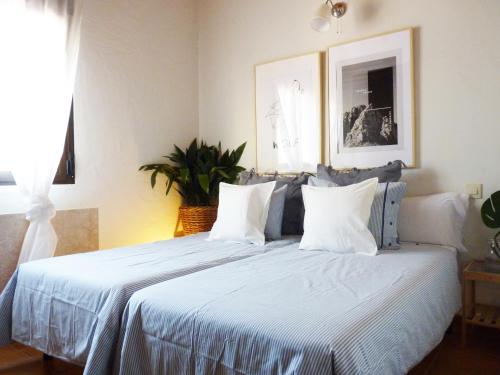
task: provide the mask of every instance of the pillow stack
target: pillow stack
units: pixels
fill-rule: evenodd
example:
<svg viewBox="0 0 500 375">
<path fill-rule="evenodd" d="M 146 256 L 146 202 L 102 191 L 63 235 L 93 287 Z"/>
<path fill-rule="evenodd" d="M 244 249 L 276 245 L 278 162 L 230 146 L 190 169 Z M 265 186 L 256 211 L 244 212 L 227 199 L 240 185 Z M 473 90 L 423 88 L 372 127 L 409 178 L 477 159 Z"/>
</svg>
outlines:
<svg viewBox="0 0 500 375">
<path fill-rule="evenodd" d="M 341 187 L 356 186 L 362 186 L 364 181 L 376 181 L 375 193 L 370 204 L 370 210 L 369 219 L 367 223 L 367 228 L 376 245 L 375 251 L 371 248 L 367 247 L 347 250 L 346 248 L 338 249 L 344 252 L 360 252 L 370 254 L 376 254 L 378 249 L 399 249 L 398 224 L 400 205 L 406 191 L 406 184 L 398 181 L 401 177 L 402 162 L 396 161 L 384 166 L 367 170 L 362 170 L 354 169 L 348 172 L 335 170 L 334 168 L 318 164 L 317 177 L 311 177 L 309 180 L 309 186 L 337 189 Z M 360 199 L 354 195 L 343 199 Z M 367 236 L 363 228 L 362 236 Z M 345 231 L 352 230 L 346 226 Z M 346 223 L 350 220 L 346 215 Z"/>
<path fill-rule="evenodd" d="M 374 197 L 362 201 L 370 208 L 368 217 L 357 217 L 358 224 L 366 222 L 377 249 L 386 248 L 398 248 L 397 225 L 399 204 L 405 191 L 405 183 L 392 184 L 401 177 L 401 162 L 393 162 L 385 166 L 368 170 L 337 171 L 330 167 L 318 165 L 318 177 L 310 177 L 304 173 L 293 177 L 274 175 L 259 175 L 253 170 L 240 173 L 239 187 L 223 185 L 220 193 L 218 217 L 209 239 L 228 239 L 246 242 L 262 243 L 263 239 L 278 240 L 284 235 L 304 235 L 305 206 L 302 192 L 307 191 L 311 204 L 308 221 L 324 218 L 326 209 L 319 210 L 317 215 L 312 215 L 316 194 L 328 201 L 335 201 L 337 195 L 342 196 L 342 200 L 347 202 L 351 194 L 353 201 L 361 199 L 359 193 L 364 185 L 358 187 L 353 185 L 369 180 L 376 181 Z M 252 216 L 248 206 L 254 189 L 260 190 L 267 185 L 266 192 L 271 194 L 254 204 L 263 212 L 267 210 L 266 219 L 262 223 L 262 215 L 259 221 L 254 219 L 249 223 L 245 222 Z M 320 189 L 309 189 L 308 182 L 310 187 L 333 188 L 352 186 L 352 189 L 327 189 L 329 193 Z M 309 240 L 303 244 L 309 249 L 315 246 Z M 332 213 L 340 213 L 339 209 L 332 209 Z M 311 230 L 321 225 L 310 225 Z M 331 251 L 334 247 L 331 243 L 328 247 Z M 354 246 L 349 246 L 349 251 L 353 251 Z M 336 250 L 345 252 L 344 247 Z M 305 238 L 311 238 L 311 231 Z M 364 249 L 369 253 L 373 252 L 370 246 L 370 250 Z M 270 183 L 274 183 L 270 193 Z M 346 222 L 354 218 L 339 221 Z M 351 213 L 345 211 L 346 217 Z M 230 225 L 225 223 L 231 221 Z"/>
<path fill-rule="evenodd" d="M 375 239 L 378 249 L 400 249 L 398 231 L 399 213 L 401 204 L 406 192 L 406 183 L 402 182 L 386 182 L 384 183 L 378 183 L 377 190 L 371 208 L 371 212 L 368 227 Z M 323 180 L 312 176 L 309 180 L 309 185 L 313 186 L 330 187 L 335 187 L 340 186 L 329 180 Z"/>
<path fill-rule="evenodd" d="M 241 173 L 239 181 L 240 185 L 251 185 L 264 183 L 272 181 L 276 181 L 276 191 L 286 186 L 286 192 L 283 206 L 279 206 L 282 210 L 281 214 L 282 222 L 274 221 L 268 229 L 266 233 L 266 238 L 273 240 L 280 239 L 282 235 L 303 235 L 304 207 L 302 193 L 302 186 L 308 183 L 309 176 L 303 173 L 297 176 L 292 177 L 280 176 L 276 174 L 272 176 L 263 176 L 259 175 L 253 170 L 250 171 Z"/>
<path fill-rule="evenodd" d="M 461 250 L 466 250 L 463 244 L 463 228 L 468 207 L 468 196 L 463 194 L 447 193 L 403 199 L 406 192 L 406 183 L 400 181 L 403 162 L 395 161 L 384 166 L 367 170 L 354 169 L 347 172 L 318 164 L 317 177 L 310 177 L 304 174 L 293 177 L 284 177 L 277 174 L 269 176 L 260 176 L 253 171 L 240 173 L 240 185 L 221 184 L 218 217 L 208 239 L 222 239 L 263 244 L 265 240 L 279 240 L 284 235 L 303 235 L 300 248 L 306 250 L 324 250 L 342 253 L 360 253 L 374 255 L 381 249 L 400 249 L 400 236 L 403 241 L 451 246 Z"/>
</svg>

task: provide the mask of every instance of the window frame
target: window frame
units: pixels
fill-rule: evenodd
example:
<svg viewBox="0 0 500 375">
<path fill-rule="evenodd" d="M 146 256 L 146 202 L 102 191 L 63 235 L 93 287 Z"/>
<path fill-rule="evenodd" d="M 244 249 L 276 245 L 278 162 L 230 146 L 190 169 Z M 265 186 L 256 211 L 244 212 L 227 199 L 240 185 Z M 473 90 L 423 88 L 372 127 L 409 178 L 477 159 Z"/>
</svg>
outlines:
<svg viewBox="0 0 500 375">
<path fill-rule="evenodd" d="M 75 171 L 74 136 L 74 126 L 73 105 L 72 101 L 65 141 L 64 148 L 58 167 L 53 183 L 55 185 L 66 185 L 75 184 Z M 0 186 L 8 186 L 15 185 L 15 181 L 11 172 L 9 171 L 0 171 Z"/>
</svg>

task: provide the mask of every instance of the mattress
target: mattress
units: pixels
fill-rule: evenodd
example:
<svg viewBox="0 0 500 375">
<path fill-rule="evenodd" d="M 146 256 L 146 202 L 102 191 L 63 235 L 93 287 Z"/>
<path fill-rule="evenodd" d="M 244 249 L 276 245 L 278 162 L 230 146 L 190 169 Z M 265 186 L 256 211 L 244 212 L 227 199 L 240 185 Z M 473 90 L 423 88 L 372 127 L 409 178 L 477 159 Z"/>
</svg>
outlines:
<svg viewBox="0 0 500 375">
<path fill-rule="evenodd" d="M 129 301 L 124 313 L 115 372 L 125 374 L 403 374 L 423 359 L 440 341 L 460 306 L 460 291 L 455 250 L 441 246 L 405 244 L 398 251 L 383 251 L 377 256 L 355 255 L 339 255 L 327 252 L 302 251 L 294 244 L 275 251 L 148 287 L 134 294 Z"/>
<path fill-rule="evenodd" d="M 122 313 L 130 296 L 135 292 L 151 285 L 205 269 L 270 251 L 295 240 L 274 241 L 263 246 L 206 241 L 207 233 L 198 235 L 141 245 L 53 258 L 25 263 L 18 268 L 0 297 L 0 345 L 7 345 L 11 339 L 38 349 L 45 353 L 83 366 L 87 363 L 96 375 L 110 372 L 119 332 Z"/>
</svg>

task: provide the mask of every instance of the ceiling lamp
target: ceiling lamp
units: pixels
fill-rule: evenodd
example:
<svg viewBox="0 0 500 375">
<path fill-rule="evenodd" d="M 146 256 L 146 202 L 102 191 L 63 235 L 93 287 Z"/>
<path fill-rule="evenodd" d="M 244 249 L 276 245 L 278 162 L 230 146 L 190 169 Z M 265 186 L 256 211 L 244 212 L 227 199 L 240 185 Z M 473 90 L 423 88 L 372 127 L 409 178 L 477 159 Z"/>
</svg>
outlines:
<svg viewBox="0 0 500 375">
<path fill-rule="evenodd" d="M 310 24 L 313 29 L 318 32 L 325 32 L 329 30 L 331 26 L 331 18 L 333 17 L 337 19 L 337 33 L 341 34 L 340 27 L 339 19 L 346 13 L 347 9 L 347 4 L 343 2 L 338 2 L 334 4 L 332 0 L 328 0 L 321 5 L 318 9 L 314 18 L 312 19 Z"/>
</svg>

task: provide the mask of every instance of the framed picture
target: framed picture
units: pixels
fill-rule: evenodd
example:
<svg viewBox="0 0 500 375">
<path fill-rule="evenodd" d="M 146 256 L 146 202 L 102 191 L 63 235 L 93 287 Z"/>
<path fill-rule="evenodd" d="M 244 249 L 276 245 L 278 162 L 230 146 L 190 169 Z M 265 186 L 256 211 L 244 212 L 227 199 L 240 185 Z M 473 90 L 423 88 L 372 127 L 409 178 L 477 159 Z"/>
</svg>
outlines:
<svg viewBox="0 0 500 375">
<path fill-rule="evenodd" d="M 334 167 L 347 168 L 355 167 L 364 168 L 379 166 L 393 160 L 401 160 L 409 167 L 415 167 L 414 107 L 412 30 L 408 29 L 396 32 L 333 47 L 329 49 L 329 102 L 330 124 L 330 162 Z"/>
<path fill-rule="evenodd" d="M 257 152 L 257 171 L 265 173 L 284 173 L 315 172 L 317 163 L 321 162 L 322 104 L 321 99 L 321 67 L 320 52 L 297 57 L 259 65 L 255 69 Z"/>
</svg>

